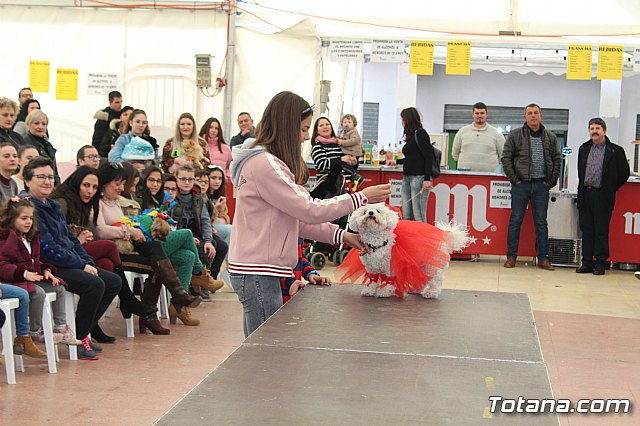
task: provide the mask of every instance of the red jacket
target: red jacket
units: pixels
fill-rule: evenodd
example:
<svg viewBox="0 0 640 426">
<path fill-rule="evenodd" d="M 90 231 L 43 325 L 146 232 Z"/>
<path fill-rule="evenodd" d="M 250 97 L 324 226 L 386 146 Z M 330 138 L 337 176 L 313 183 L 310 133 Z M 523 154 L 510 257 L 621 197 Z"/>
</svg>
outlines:
<svg viewBox="0 0 640 426">
<path fill-rule="evenodd" d="M 53 265 L 40 262 L 40 235 L 38 231 L 31 243 L 31 255 L 28 251 L 25 245 L 15 231 L 11 230 L 0 229 L 0 281 L 18 286 L 26 290 L 31 293 L 35 291 L 35 283 L 24 280 L 24 271 L 35 272 L 42 275 L 44 270 L 49 269 L 55 276 L 56 270 Z"/>
</svg>

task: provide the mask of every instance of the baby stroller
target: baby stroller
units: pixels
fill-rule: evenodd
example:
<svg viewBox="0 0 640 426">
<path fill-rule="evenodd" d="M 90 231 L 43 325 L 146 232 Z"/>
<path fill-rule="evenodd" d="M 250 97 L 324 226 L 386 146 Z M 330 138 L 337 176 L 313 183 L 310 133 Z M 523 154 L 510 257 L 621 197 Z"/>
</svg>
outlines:
<svg viewBox="0 0 640 426">
<path fill-rule="evenodd" d="M 348 253 L 350 249 L 344 244 L 335 245 L 314 241 L 305 240 L 309 242 L 308 246 L 304 249 L 303 254 L 316 270 L 322 270 L 326 264 L 327 260 L 332 261 L 337 267 L 341 264 Z M 332 168 L 328 174 L 318 179 L 310 193 L 313 198 L 326 199 L 346 193 L 353 193 L 352 187 L 345 177 L 342 173 L 342 168 L 338 165 Z M 348 230 L 349 215 L 346 215 L 331 222 L 337 224 L 341 229 Z"/>
</svg>

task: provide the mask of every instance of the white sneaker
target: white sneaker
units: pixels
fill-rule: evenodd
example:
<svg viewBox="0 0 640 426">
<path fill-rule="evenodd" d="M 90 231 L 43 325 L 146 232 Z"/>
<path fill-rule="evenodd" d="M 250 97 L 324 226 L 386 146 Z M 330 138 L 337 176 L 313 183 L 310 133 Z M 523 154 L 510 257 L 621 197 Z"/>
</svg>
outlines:
<svg viewBox="0 0 640 426">
<path fill-rule="evenodd" d="M 640 280 L 640 271 L 638 271 L 634 273 L 634 276 L 638 279 Z"/>
<path fill-rule="evenodd" d="M 67 324 L 64 329 L 54 330 L 54 336 L 60 336 L 60 342 L 69 345 L 78 346 L 82 344 L 82 342 L 76 339 L 75 334 Z"/>
</svg>

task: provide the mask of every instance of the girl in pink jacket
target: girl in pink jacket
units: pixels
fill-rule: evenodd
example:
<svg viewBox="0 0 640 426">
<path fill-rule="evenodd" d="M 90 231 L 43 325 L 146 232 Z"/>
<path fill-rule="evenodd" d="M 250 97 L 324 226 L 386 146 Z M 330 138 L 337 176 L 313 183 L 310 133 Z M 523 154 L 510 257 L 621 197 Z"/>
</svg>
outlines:
<svg viewBox="0 0 640 426">
<path fill-rule="evenodd" d="M 355 194 L 345 194 L 326 200 L 313 199 L 305 188 L 299 185 L 305 177 L 306 167 L 301 155 L 301 144 L 308 139 L 313 113 L 312 107 L 301 97 L 291 92 L 281 92 L 270 101 L 258 126 L 256 139 L 247 139 L 242 145 L 234 147 L 231 173 L 236 195 L 236 207 L 228 263 L 232 286 L 238 294 L 244 309 L 244 332 L 247 337 L 283 305 L 279 278 L 293 276 L 293 269 L 297 262 L 297 243 L 299 237 L 335 244 L 342 243 L 361 249 L 365 249 L 358 235 L 346 232 L 329 222 L 350 213 L 357 208 L 370 202 L 383 202 L 390 193 L 390 185 L 380 185 L 366 188 Z"/>
</svg>

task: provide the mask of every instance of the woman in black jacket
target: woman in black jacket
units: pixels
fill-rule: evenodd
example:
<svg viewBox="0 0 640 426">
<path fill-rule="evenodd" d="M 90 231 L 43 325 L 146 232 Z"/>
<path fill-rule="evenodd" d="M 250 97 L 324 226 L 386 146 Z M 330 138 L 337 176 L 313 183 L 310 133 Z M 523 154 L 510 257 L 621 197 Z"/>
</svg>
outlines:
<svg viewBox="0 0 640 426">
<path fill-rule="evenodd" d="M 429 193 L 433 186 L 431 173 L 433 165 L 434 157 L 429 135 L 422 126 L 420 114 L 416 108 L 410 107 L 403 110 L 400 114 L 404 130 L 403 138 L 406 143 L 402 149 L 404 157 L 403 168 L 403 177 L 401 193 L 403 219 L 426 222 L 426 212 Z"/>
<path fill-rule="evenodd" d="M 25 123 L 27 127 L 28 134 L 24 139 L 25 144 L 29 144 L 35 146 L 39 152 L 40 156 L 46 157 L 52 160 L 56 187 L 60 182 L 60 178 L 57 170 L 56 161 L 56 150 L 48 139 L 47 133 L 48 119 L 47 115 L 40 110 L 33 110 L 27 117 Z"/>
</svg>

